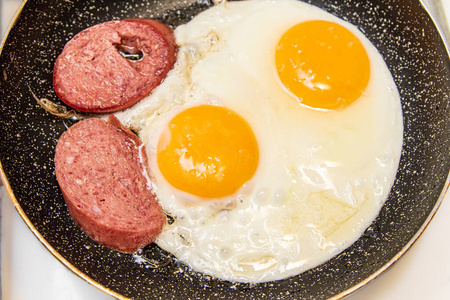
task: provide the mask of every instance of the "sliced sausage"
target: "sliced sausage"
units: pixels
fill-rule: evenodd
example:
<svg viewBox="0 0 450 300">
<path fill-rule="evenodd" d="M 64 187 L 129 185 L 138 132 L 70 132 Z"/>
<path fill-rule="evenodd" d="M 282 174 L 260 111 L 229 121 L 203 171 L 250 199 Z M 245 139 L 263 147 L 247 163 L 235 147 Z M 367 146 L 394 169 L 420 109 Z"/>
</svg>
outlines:
<svg viewBox="0 0 450 300">
<path fill-rule="evenodd" d="M 147 161 L 145 150 L 136 135 L 121 125 L 120 121 L 111 115 L 109 121 L 95 118 L 83 120 L 70 127 L 60 138 L 56 147 L 55 162 L 55 170 L 57 179 L 69 211 L 72 217 L 88 236 L 99 243 L 109 248 L 123 252 L 132 253 L 138 249 L 153 242 L 162 229 L 166 219 L 158 202 L 151 189 L 149 178 L 147 174 Z"/>
<path fill-rule="evenodd" d="M 176 45 L 172 29 L 166 25 L 155 20 L 143 19 L 127 19 L 129 20 L 110 21 L 87 28 L 76 35 L 67 43 L 55 63 L 53 75 L 53 84 L 55 92 L 62 101 L 71 107 L 81 111 L 96 113 L 114 112 L 131 106 L 149 94 L 164 78 L 175 62 L 176 50 Z"/>
</svg>

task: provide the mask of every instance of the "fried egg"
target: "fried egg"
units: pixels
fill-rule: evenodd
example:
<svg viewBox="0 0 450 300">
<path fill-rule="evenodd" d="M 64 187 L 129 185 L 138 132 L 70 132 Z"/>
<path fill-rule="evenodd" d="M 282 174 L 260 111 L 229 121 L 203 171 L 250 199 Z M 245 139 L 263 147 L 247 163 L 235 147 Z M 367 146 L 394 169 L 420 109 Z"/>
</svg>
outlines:
<svg viewBox="0 0 450 300">
<path fill-rule="evenodd" d="M 179 48 L 177 64 L 165 80 L 149 97 L 125 112 L 116 114 L 123 123 L 137 130 L 146 147 L 150 173 L 156 193 L 164 210 L 174 218 L 174 222 L 165 226 L 156 243 L 199 272 L 226 280 L 253 283 L 278 280 L 299 274 L 328 260 L 355 242 L 376 217 L 393 184 L 401 153 L 403 125 L 399 95 L 389 70 L 378 51 L 356 27 L 316 7 L 301 2 L 288 0 L 251 0 L 239 2 L 225 2 L 208 9 L 174 31 Z"/>
</svg>

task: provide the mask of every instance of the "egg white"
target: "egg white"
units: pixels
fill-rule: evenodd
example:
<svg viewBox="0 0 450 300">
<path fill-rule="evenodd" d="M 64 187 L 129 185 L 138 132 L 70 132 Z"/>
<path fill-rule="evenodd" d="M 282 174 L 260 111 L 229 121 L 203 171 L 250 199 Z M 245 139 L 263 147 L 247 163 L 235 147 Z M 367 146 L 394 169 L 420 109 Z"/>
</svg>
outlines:
<svg viewBox="0 0 450 300">
<path fill-rule="evenodd" d="M 195 270 L 231 281 L 258 282 L 277 280 L 295 275 L 326 261 L 356 241 L 375 218 L 384 202 L 393 183 L 401 152 L 403 126 L 400 99 L 391 75 L 380 54 L 356 27 L 311 5 L 291 0 L 254 0 L 252 1 L 222 3 L 209 9 L 175 30 L 176 40 L 180 47 L 176 66 L 154 93 L 134 107 L 117 115 L 123 123 L 138 131 L 145 144 L 155 191 L 165 211 L 175 218 L 175 223 L 166 226 L 156 242 L 160 246 L 191 266 Z M 225 198 L 207 201 L 177 190 L 171 186 L 160 172 L 156 159 L 156 147 L 162 130 L 176 114 L 187 108 L 203 104 L 226 106 L 245 118 L 254 131 L 260 150 L 259 166 L 254 177 L 235 194 Z M 336 111 L 315 110 L 301 105 L 286 92 L 278 78 L 275 63 L 275 47 L 285 31 L 297 23 L 312 19 L 329 20 L 345 26 L 361 40 L 368 54 L 371 65 L 370 81 L 362 96 L 347 108 Z"/>
</svg>

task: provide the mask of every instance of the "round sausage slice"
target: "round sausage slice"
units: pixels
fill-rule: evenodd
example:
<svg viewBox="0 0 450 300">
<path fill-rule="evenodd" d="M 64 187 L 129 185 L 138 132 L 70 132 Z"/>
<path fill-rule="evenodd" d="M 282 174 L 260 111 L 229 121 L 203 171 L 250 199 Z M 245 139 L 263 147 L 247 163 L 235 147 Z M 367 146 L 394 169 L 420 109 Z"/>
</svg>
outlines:
<svg viewBox="0 0 450 300">
<path fill-rule="evenodd" d="M 132 253 L 138 249 L 152 243 L 161 231 L 166 219 L 158 202 L 151 189 L 147 169 L 145 150 L 136 135 L 124 127 L 117 118 L 110 116 L 109 122 L 95 118 L 83 120 L 70 127 L 60 138 L 56 147 L 55 162 L 55 170 L 57 179 L 69 211 L 72 217 L 88 236 L 97 242 L 109 248 L 123 252 Z"/>
<path fill-rule="evenodd" d="M 172 29 L 166 25 L 155 20 L 143 19 L 127 19 L 129 20 L 110 21 L 87 28 L 76 35 L 67 43 L 55 63 L 53 75 L 53 84 L 55 92 L 62 101 L 71 107 L 84 112 L 101 113 L 112 112 L 124 109 L 131 106 L 149 94 L 164 78 L 175 62 L 176 45 Z"/>
</svg>

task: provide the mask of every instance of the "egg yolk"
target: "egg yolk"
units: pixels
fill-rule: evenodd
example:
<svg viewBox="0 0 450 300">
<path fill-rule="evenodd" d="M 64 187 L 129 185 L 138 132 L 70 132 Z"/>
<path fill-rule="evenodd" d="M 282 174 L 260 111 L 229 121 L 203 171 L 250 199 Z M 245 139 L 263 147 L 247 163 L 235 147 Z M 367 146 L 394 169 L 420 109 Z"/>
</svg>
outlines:
<svg viewBox="0 0 450 300">
<path fill-rule="evenodd" d="M 256 139 L 250 126 L 243 118 L 234 112 L 223 107 L 208 105 L 201 105 L 184 110 L 172 119 L 158 141 L 157 152 L 157 161 L 162 174 L 171 185 L 180 190 L 205 198 L 215 198 L 230 195 L 235 192 L 254 175 L 258 164 L 259 156 L 259 151 Z"/>
<path fill-rule="evenodd" d="M 315 20 L 297 24 L 288 30 L 281 38 L 276 49 L 276 65 L 279 77 L 286 88 L 296 97 L 298 101 L 313 108 L 326 109 L 337 109 L 345 107 L 360 97 L 367 85 L 370 73 L 370 65 L 368 56 L 360 40 L 352 32 L 340 25 L 329 21 Z"/>
</svg>

